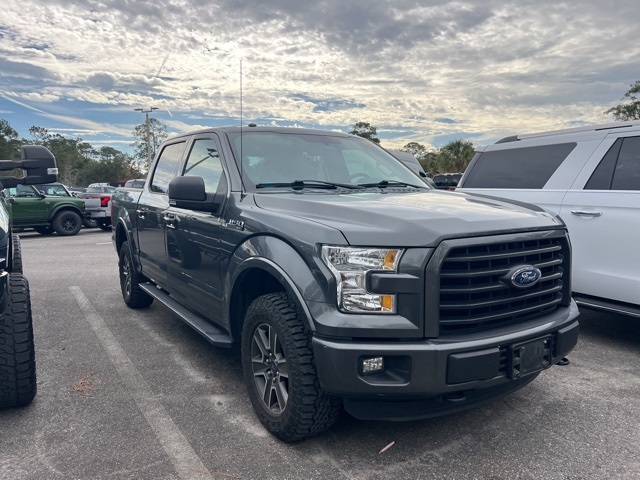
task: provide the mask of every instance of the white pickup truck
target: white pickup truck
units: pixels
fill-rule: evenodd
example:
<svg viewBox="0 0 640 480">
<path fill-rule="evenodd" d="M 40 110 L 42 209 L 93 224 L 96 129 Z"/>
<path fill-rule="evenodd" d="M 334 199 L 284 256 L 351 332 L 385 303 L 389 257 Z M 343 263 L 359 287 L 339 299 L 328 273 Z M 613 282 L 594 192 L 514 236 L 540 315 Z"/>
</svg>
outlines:
<svg viewBox="0 0 640 480">
<path fill-rule="evenodd" d="M 80 194 L 77 196 L 85 201 L 85 209 L 87 216 L 87 221 L 95 221 L 100 228 L 104 230 L 111 230 L 111 197 L 116 188 L 106 183 L 93 183 L 88 186 L 86 192 Z"/>
</svg>

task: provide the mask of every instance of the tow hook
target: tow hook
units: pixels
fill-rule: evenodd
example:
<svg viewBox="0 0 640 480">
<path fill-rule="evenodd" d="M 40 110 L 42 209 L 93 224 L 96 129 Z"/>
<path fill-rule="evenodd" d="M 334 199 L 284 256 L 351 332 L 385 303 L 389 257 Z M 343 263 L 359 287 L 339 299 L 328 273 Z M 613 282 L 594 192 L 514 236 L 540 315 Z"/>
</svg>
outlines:
<svg viewBox="0 0 640 480">
<path fill-rule="evenodd" d="M 555 365 L 561 366 L 565 366 L 570 364 L 570 360 L 566 357 L 564 357 Z"/>
</svg>

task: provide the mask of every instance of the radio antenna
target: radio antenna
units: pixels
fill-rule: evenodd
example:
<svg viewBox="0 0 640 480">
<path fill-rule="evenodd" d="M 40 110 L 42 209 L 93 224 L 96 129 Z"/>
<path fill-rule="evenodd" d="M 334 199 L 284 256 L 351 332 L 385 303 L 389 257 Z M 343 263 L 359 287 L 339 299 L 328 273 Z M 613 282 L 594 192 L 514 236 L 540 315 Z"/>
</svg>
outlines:
<svg viewBox="0 0 640 480">
<path fill-rule="evenodd" d="M 242 61 L 242 57 L 240 60 L 240 160 L 239 158 L 240 166 L 241 194 L 241 198 L 243 198 L 245 194 L 245 189 L 243 175 L 243 80 Z"/>
</svg>

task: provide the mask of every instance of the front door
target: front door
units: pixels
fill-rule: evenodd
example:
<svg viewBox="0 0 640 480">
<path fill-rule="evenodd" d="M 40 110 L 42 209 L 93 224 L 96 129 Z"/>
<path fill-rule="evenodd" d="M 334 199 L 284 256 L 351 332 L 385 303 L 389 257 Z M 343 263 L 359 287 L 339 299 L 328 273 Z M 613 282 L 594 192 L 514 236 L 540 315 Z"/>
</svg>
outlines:
<svg viewBox="0 0 640 480">
<path fill-rule="evenodd" d="M 169 268 L 176 287 L 189 304 L 214 321 L 218 320 L 221 314 L 222 300 L 221 273 L 219 255 L 220 233 L 221 228 L 220 219 L 223 206 L 221 202 L 218 211 L 212 212 L 188 210 L 172 207 L 165 211 L 167 253 L 170 260 Z M 207 197 L 216 195 L 221 198 L 226 196 L 227 184 L 219 153 L 219 145 L 214 137 L 195 138 L 188 155 L 182 175 L 187 176 L 198 176 L 203 178 Z"/>
<path fill-rule="evenodd" d="M 581 239 L 573 244 L 573 290 L 577 293 L 637 304 L 640 287 L 640 275 L 638 271 L 637 244 L 640 234 L 640 137 L 617 138 L 581 190 L 576 184 L 565 196 L 560 213 L 572 236 Z"/>
<path fill-rule="evenodd" d="M 11 208 L 14 225 L 19 226 L 22 224 L 27 225 L 37 223 L 43 223 L 48 221 L 48 205 L 50 202 L 39 193 L 34 186 L 26 185 L 18 185 L 14 188 L 9 188 L 9 194 L 14 200 Z"/>
</svg>

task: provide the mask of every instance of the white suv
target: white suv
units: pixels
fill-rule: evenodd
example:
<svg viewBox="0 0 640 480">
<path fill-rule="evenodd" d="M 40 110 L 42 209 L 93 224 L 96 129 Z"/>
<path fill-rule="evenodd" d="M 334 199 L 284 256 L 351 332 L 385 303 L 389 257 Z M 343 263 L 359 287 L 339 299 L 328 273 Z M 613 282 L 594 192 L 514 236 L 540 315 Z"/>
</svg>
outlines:
<svg viewBox="0 0 640 480">
<path fill-rule="evenodd" d="M 508 137 L 490 146 L 479 148 L 458 186 L 457 191 L 504 197 L 534 204 L 560 215 L 568 227 L 573 248 L 572 287 L 576 301 L 583 306 L 619 312 L 640 317 L 640 257 L 638 243 L 640 236 L 640 121 L 633 121 Z"/>
</svg>

